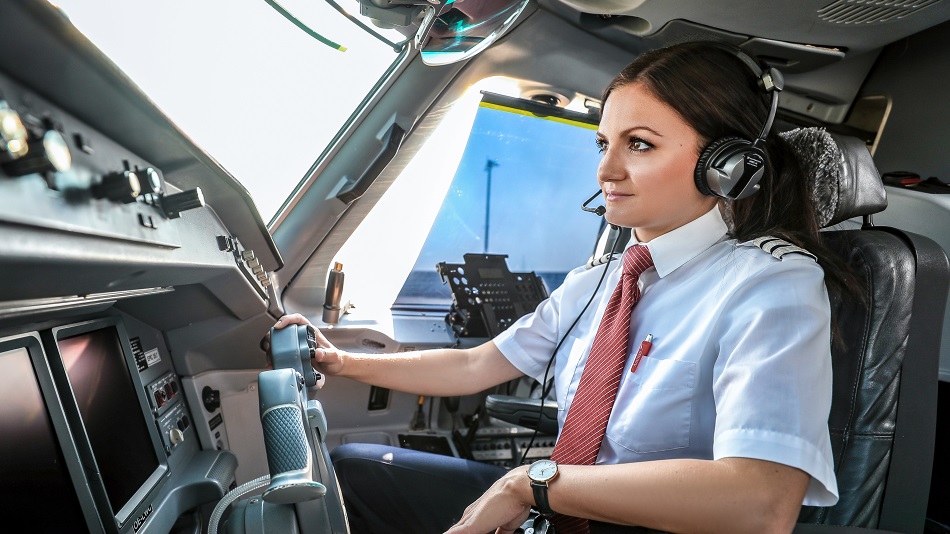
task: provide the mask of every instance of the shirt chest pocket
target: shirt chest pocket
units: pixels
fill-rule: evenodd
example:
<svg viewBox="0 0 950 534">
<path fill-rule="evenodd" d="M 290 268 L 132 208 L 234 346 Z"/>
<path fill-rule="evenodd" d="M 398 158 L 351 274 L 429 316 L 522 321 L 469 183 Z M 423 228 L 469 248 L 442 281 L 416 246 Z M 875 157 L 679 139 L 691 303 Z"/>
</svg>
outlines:
<svg viewBox="0 0 950 534">
<path fill-rule="evenodd" d="M 607 439 L 629 450 L 639 453 L 649 453 L 689 447 L 693 398 L 697 380 L 697 363 L 644 357 L 641 361 L 636 372 L 626 377 L 619 390 L 607 429 Z"/>
</svg>

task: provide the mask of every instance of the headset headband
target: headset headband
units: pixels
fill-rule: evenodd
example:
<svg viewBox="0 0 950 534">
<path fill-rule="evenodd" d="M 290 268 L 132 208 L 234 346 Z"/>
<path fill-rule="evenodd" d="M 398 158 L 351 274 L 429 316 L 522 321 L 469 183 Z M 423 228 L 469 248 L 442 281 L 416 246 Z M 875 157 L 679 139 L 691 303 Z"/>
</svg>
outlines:
<svg viewBox="0 0 950 534">
<path fill-rule="evenodd" d="M 778 102 L 778 93 L 784 89 L 784 78 L 780 71 L 772 67 L 763 70 L 759 63 L 748 54 L 737 46 L 716 42 L 710 42 L 715 46 L 733 55 L 745 64 L 756 77 L 759 88 L 772 96 L 768 117 L 759 134 L 753 142 L 754 146 L 760 147 L 771 128 L 777 112 Z"/>
</svg>

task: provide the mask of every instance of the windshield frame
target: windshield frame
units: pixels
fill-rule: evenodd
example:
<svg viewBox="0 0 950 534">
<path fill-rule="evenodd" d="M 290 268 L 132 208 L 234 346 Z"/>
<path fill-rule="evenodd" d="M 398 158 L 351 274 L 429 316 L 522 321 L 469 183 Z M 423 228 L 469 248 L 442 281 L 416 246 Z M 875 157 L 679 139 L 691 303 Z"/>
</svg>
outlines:
<svg viewBox="0 0 950 534">
<path fill-rule="evenodd" d="M 267 224 L 267 228 L 272 235 L 296 205 L 300 198 L 319 177 L 326 164 L 341 148 L 343 143 L 360 124 L 376 103 L 411 62 L 419 52 L 406 43 L 398 54 L 396 58 L 356 107 L 336 133 L 326 145 L 309 169 L 290 192 Z"/>
</svg>

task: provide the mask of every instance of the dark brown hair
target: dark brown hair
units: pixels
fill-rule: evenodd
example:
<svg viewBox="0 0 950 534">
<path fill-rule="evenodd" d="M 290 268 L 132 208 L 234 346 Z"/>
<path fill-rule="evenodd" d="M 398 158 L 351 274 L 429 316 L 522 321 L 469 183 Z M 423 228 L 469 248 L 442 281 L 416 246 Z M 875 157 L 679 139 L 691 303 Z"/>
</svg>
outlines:
<svg viewBox="0 0 950 534">
<path fill-rule="evenodd" d="M 617 75 L 604 92 L 604 103 L 615 89 L 637 82 L 679 114 L 699 135 L 701 146 L 696 147 L 697 155 L 713 140 L 733 136 L 753 140 L 758 136 L 768 116 L 771 96 L 760 89 L 754 72 L 734 54 L 719 45 L 706 42 L 689 42 L 644 53 Z M 779 237 L 813 253 L 824 270 L 826 285 L 833 298 L 848 295 L 860 296 L 859 284 L 845 263 L 823 244 L 809 180 L 805 180 L 793 150 L 773 129 L 766 138 L 766 172 L 760 183 L 760 192 L 741 200 L 722 200 L 720 204 L 730 227 L 730 236 L 742 242 L 768 235 Z"/>
</svg>

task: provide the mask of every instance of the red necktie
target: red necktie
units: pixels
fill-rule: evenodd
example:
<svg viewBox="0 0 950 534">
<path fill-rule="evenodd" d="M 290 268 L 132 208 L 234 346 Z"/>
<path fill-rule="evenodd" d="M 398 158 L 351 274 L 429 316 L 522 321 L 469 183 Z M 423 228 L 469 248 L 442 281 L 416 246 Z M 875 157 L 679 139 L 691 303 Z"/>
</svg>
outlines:
<svg viewBox="0 0 950 534">
<path fill-rule="evenodd" d="M 638 282 L 639 276 L 654 263 L 647 246 L 635 245 L 627 249 L 623 257 L 623 274 L 607 305 L 563 427 L 552 454 L 552 459 L 561 464 L 578 465 L 592 465 L 597 458 L 623 373 L 628 352 L 631 312 L 641 297 Z M 558 534 L 580 534 L 589 532 L 588 520 L 559 514 L 553 519 Z"/>
</svg>

